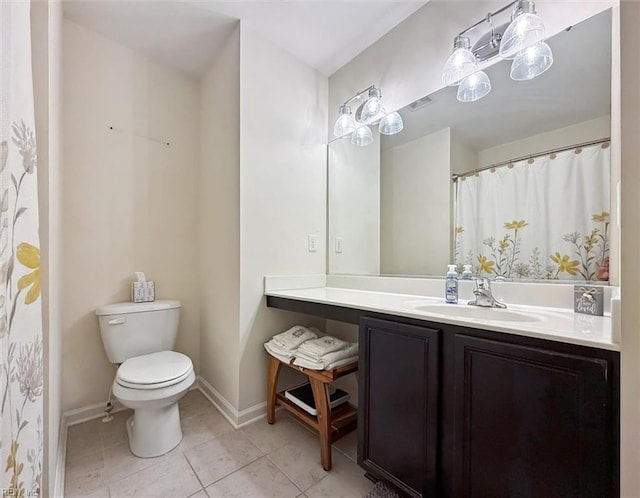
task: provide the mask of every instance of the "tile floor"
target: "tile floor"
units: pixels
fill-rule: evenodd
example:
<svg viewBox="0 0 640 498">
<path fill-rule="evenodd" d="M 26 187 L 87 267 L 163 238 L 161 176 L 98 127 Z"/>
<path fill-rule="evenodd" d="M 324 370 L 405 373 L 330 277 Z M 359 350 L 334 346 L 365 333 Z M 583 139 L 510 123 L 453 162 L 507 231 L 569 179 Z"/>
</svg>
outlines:
<svg viewBox="0 0 640 498">
<path fill-rule="evenodd" d="M 374 487 L 356 463 L 356 430 L 333 445 L 333 469 L 327 473 L 321 468 L 318 437 L 282 410 L 277 412 L 275 425 L 269 425 L 264 418 L 236 431 L 208 400 L 198 391 L 190 391 L 180 402 L 184 441 L 168 454 L 152 459 L 137 459 L 129 449 L 124 421 L 132 414 L 130 410 L 118 413 L 113 421 L 105 423 L 98 419 L 70 427 L 68 434 L 65 497 L 102 498 L 137 497 L 206 498 L 231 497 L 318 498 L 361 498 Z"/>
</svg>

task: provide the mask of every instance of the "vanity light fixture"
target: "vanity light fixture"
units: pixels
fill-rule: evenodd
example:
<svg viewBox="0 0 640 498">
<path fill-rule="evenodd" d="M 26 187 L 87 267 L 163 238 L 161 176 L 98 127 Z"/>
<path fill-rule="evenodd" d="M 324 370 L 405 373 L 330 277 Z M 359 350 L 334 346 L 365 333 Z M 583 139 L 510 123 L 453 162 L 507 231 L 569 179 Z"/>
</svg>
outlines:
<svg viewBox="0 0 640 498">
<path fill-rule="evenodd" d="M 543 41 L 545 33 L 544 21 L 536 14 L 534 1 L 529 0 L 515 0 L 495 12 L 487 14 L 485 18 L 468 27 L 455 37 L 453 51 L 445 63 L 442 74 L 443 84 L 450 86 L 459 85 L 457 97 L 460 102 L 473 102 L 487 95 L 491 89 L 491 84 L 487 74 L 478 69 L 478 63 L 486 61 L 498 56 L 504 59 L 513 59 L 510 75 L 514 81 L 530 80 L 540 75 L 550 68 L 553 63 L 553 56 L 550 46 Z M 484 23 L 490 24 L 490 32 L 481 36 L 473 47 L 467 34 Z M 495 27 L 493 21 L 494 17 L 511 8 L 511 22 Z"/>
<path fill-rule="evenodd" d="M 379 120 L 387 114 L 382 104 L 381 95 L 381 91 L 374 86 L 369 89 L 369 97 L 363 105 L 359 107 L 356 113 L 356 119 L 362 123 L 369 124 Z"/>
<path fill-rule="evenodd" d="M 371 85 L 350 98 L 339 107 L 339 116 L 334 125 L 334 136 L 338 138 L 351 134 L 351 143 L 360 146 L 366 146 L 373 142 L 373 137 L 370 125 L 377 125 L 380 134 L 391 135 L 401 132 L 403 128 L 403 121 L 401 115 L 395 111 L 388 113 L 383 105 L 381 92 L 375 85 Z M 353 117 L 349 103 L 366 98 L 364 102 L 359 105 Z"/>
<path fill-rule="evenodd" d="M 373 138 L 371 130 L 368 125 L 360 125 L 352 134 L 351 139 L 351 143 L 358 146 L 367 146 L 373 142 Z"/>
<path fill-rule="evenodd" d="M 337 137 L 341 137 L 353 133 L 356 129 L 356 122 L 351 114 L 351 110 L 350 106 L 346 105 L 342 105 L 339 109 L 339 116 L 335 123 L 334 128 L 334 135 Z"/>
</svg>

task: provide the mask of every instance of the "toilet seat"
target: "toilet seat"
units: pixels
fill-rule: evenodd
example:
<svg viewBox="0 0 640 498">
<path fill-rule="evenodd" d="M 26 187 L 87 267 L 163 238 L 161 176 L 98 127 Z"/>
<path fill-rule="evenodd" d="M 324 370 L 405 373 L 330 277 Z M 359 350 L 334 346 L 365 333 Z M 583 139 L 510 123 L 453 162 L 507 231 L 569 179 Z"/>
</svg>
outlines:
<svg viewBox="0 0 640 498">
<path fill-rule="evenodd" d="M 193 371 L 193 366 L 190 358 L 183 354 L 173 351 L 162 351 L 131 358 L 122 363 L 117 372 L 116 379 L 117 384 L 128 388 L 145 390 L 158 389 L 178 384 L 187 378 Z"/>
</svg>

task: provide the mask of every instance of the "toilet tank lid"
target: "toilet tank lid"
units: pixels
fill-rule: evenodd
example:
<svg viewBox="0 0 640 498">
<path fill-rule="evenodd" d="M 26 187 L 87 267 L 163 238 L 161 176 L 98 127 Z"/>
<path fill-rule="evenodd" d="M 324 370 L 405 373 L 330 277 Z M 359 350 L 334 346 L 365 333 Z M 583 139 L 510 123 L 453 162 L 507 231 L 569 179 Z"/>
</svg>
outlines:
<svg viewBox="0 0 640 498">
<path fill-rule="evenodd" d="M 96 315 L 109 315 L 124 314 L 144 312 L 163 310 L 176 308 L 180 308 L 181 304 L 179 300 L 157 300 L 153 302 L 135 303 L 129 302 L 117 303 L 101 306 L 95 310 Z"/>
</svg>

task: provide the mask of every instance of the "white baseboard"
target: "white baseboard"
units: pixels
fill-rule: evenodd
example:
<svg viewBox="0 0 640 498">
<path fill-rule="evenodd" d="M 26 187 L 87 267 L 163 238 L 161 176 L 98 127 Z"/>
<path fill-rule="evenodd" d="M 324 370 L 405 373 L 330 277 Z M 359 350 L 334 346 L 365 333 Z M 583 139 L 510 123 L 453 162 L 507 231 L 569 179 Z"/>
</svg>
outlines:
<svg viewBox="0 0 640 498">
<path fill-rule="evenodd" d="M 198 375 L 198 383 L 199 389 L 202 393 L 222 414 L 235 429 L 241 428 L 266 416 L 266 411 L 267 403 L 263 402 L 243 410 L 239 411 L 223 396 L 209 383 Z"/>
<path fill-rule="evenodd" d="M 58 444 L 57 450 L 56 467 L 54 470 L 53 483 L 53 489 L 49 493 L 50 498 L 64 497 L 66 459 L 67 437 L 68 432 L 66 420 L 63 413 L 60 420 L 60 424 Z"/>
<path fill-rule="evenodd" d="M 103 402 L 72 410 L 69 410 L 63 413 L 63 418 L 66 422 L 66 427 L 75 425 L 98 418 L 103 418 L 106 404 Z M 115 398 L 111 400 L 113 408 L 111 413 L 116 413 L 127 409 Z"/>
</svg>

